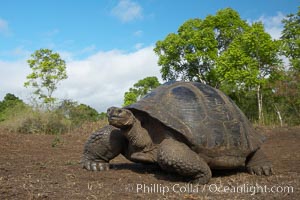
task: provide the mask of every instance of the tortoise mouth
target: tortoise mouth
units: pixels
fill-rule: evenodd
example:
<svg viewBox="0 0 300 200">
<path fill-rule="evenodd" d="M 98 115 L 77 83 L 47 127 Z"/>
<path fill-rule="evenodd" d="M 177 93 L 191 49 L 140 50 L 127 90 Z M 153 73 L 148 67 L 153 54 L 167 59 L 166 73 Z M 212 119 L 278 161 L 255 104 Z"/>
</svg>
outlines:
<svg viewBox="0 0 300 200">
<path fill-rule="evenodd" d="M 126 117 L 115 115 L 110 115 L 112 116 L 108 116 L 108 120 L 109 124 L 115 127 L 120 128 L 127 128 L 131 126 L 132 126 L 132 120 L 131 120 Z"/>
<path fill-rule="evenodd" d="M 125 121 L 124 117 L 119 116 L 115 115 L 110 115 L 112 116 L 108 116 L 108 120 L 109 124 L 115 126 L 115 127 L 119 127 L 119 128 L 123 126 L 124 126 Z"/>
<path fill-rule="evenodd" d="M 108 116 L 108 120 L 110 121 L 117 120 L 117 121 L 122 119 L 125 118 L 117 115 L 110 115 L 112 116 Z"/>
</svg>

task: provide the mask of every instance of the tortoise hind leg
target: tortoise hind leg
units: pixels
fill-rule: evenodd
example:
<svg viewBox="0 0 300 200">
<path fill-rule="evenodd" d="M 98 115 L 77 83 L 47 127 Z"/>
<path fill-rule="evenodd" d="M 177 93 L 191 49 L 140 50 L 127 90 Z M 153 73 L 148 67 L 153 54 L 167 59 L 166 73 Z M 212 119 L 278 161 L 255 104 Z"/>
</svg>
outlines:
<svg viewBox="0 0 300 200">
<path fill-rule="evenodd" d="M 247 161 L 246 166 L 249 173 L 259 175 L 264 175 L 268 176 L 274 174 L 271 161 L 267 158 L 262 150 L 263 149 L 259 149 L 256 151 L 247 158 Z"/>
<path fill-rule="evenodd" d="M 193 182 L 201 184 L 206 184 L 210 179 L 212 175 L 209 167 L 205 161 L 197 154 L 189 148 L 186 144 L 182 143 L 170 138 L 163 140 L 160 146 L 158 152 L 158 163 L 163 170 L 175 172 L 183 176 L 192 178 Z"/>
</svg>

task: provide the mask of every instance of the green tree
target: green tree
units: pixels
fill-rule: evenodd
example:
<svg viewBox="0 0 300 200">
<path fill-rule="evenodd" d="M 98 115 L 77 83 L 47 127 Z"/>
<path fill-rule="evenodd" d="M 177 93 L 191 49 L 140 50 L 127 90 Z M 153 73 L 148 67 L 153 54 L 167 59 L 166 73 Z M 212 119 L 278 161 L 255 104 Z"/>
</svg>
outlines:
<svg viewBox="0 0 300 200">
<path fill-rule="evenodd" d="M 70 113 L 70 117 L 74 125 L 80 125 L 84 123 L 85 122 L 93 122 L 99 120 L 99 113 L 93 108 L 87 105 L 83 104 L 80 104 L 73 109 L 72 109 Z"/>
<path fill-rule="evenodd" d="M 46 104 L 48 109 L 55 102 L 55 98 L 53 97 L 53 93 L 57 88 L 58 83 L 63 80 L 67 78 L 66 67 L 65 61 L 61 59 L 60 55 L 51 51 L 53 50 L 45 49 L 41 49 L 36 51 L 32 54 L 30 59 L 27 61 L 32 71 L 27 77 L 27 81 L 24 84 L 25 88 L 30 86 L 35 89 L 34 94 Z"/>
<path fill-rule="evenodd" d="M 225 51 L 226 51 L 229 46 L 234 39 L 245 31 L 245 29 L 249 26 L 246 22 L 246 21 L 241 19 L 239 13 L 236 11 L 230 8 L 224 8 L 226 9 L 219 10 L 216 14 L 215 16 L 210 15 L 205 18 L 204 22 L 208 27 L 212 27 L 214 31 L 214 36 L 217 42 L 218 55 L 220 55 Z"/>
<path fill-rule="evenodd" d="M 15 108 L 18 107 L 20 109 L 25 107 L 26 106 L 24 102 L 13 94 L 9 93 L 7 93 L 4 98 L 3 101 L 0 101 L 0 121 L 4 121 L 7 117 L 8 115 L 15 114 L 10 112 L 14 112 Z"/>
<path fill-rule="evenodd" d="M 291 64 L 291 65 L 295 70 L 300 71 L 300 7 L 298 7 L 298 11 L 297 14 L 291 14 L 289 15 L 282 21 L 284 25 L 284 29 L 283 29 L 281 38 L 282 42 L 282 52 L 289 60 Z"/>
<path fill-rule="evenodd" d="M 193 19 L 185 22 L 179 29 L 178 34 L 172 33 L 167 36 L 163 41 L 158 41 L 154 50 L 159 57 L 158 64 L 163 67 L 161 68 L 162 78 L 165 80 L 178 80 L 176 79 L 193 81 L 210 82 L 210 77 L 213 72 L 212 71 L 213 60 L 217 54 L 217 44 L 214 38 L 214 34 L 213 29 L 209 28 L 203 26 L 203 21 L 199 19 Z"/>
<path fill-rule="evenodd" d="M 299 125 L 300 123 L 300 73 L 295 73 L 295 69 L 294 71 L 292 67 L 290 69 L 286 71 L 282 71 L 282 75 L 281 78 L 277 80 L 273 83 L 274 99 L 276 106 L 276 110 L 280 113 L 282 117 L 282 121 L 286 124 L 293 125 Z"/>
<path fill-rule="evenodd" d="M 280 59 L 278 58 L 279 46 L 278 41 L 272 40 L 271 36 L 264 31 L 264 26 L 260 23 L 255 23 L 232 42 L 224 53 L 219 57 L 218 62 L 217 72 L 221 82 L 221 85 L 227 87 L 230 85 L 231 90 L 229 93 L 241 90 L 250 92 L 255 91 L 257 96 L 258 114 L 258 118 L 260 122 L 263 122 L 263 97 L 262 92 L 267 82 L 272 76 L 276 76 L 277 72 L 281 70 L 280 63 Z"/>
<path fill-rule="evenodd" d="M 174 80 L 181 79 L 179 80 L 197 81 L 214 86 L 218 86 L 219 82 L 216 76 L 215 69 L 216 71 L 216 60 L 228 47 L 232 40 L 243 32 L 247 26 L 246 22 L 242 20 L 237 12 L 229 8 L 218 11 L 215 16 L 208 16 L 205 20 L 197 19 L 192 19 L 187 21 L 178 29 L 178 33 L 171 33 L 163 40 L 157 42 L 154 51 L 159 57 L 158 63 L 161 67 L 162 78 L 165 80 Z"/>
<path fill-rule="evenodd" d="M 0 112 L 1 112 L 6 109 L 10 107 L 14 107 L 16 105 L 21 103 L 24 104 L 24 102 L 13 94 L 9 93 L 7 93 L 4 98 L 3 101 L 0 101 Z"/>
<path fill-rule="evenodd" d="M 283 72 L 283 78 L 275 82 L 275 98 L 279 99 L 278 106 L 278 110 L 282 111 L 286 123 L 294 125 L 296 124 L 299 125 L 300 121 L 300 7 L 298 7 L 298 12 L 294 14 L 290 14 L 283 20 L 284 28 L 282 32 L 281 39 L 281 52 L 284 56 L 288 58 L 290 66 L 286 66 L 287 70 Z"/>
<path fill-rule="evenodd" d="M 125 92 L 124 97 L 124 102 L 123 106 L 126 106 L 136 102 L 138 100 L 145 95 L 150 91 L 155 88 L 159 86 L 160 84 L 157 78 L 158 77 L 147 77 L 141 80 L 140 79 L 137 83 L 136 82 L 132 88 L 130 88 L 128 92 Z"/>
<path fill-rule="evenodd" d="M 71 100 L 63 100 L 60 104 L 60 105 L 57 111 L 63 114 L 63 116 L 64 116 L 71 121 L 72 125 L 76 127 L 81 125 L 85 122 L 93 122 L 99 120 L 102 116 L 93 108 L 87 105 L 83 104 L 78 104 L 78 103 Z"/>
</svg>

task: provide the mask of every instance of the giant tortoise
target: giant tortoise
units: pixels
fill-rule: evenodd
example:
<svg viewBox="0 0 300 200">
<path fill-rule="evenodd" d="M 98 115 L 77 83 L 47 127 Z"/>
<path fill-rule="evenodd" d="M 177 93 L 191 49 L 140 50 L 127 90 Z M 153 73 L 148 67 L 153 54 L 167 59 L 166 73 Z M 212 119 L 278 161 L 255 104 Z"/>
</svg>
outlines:
<svg viewBox="0 0 300 200">
<path fill-rule="evenodd" d="M 99 171 L 109 169 L 109 161 L 121 153 L 128 159 L 134 162 L 149 163 L 157 163 L 163 170 L 173 172 L 186 177 L 197 183 L 204 184 L 208 182 L 212 176 L 211 169 L 228 169 L 246 167 L 251 174 L 262 175 L 272 175 L 272 165 L 260 147 L 266 138 L 256 131 L 243 113 L 230 98 L 220 91 L 207 85 L 196 82 L 169 82 L 160 86 L 135 103 L 123 108 L 112 107 L 107 110 L 109 125 L 92 134 L 84 146 L 82 162 L 83 167 L 89 170 Z"/>
</svg>

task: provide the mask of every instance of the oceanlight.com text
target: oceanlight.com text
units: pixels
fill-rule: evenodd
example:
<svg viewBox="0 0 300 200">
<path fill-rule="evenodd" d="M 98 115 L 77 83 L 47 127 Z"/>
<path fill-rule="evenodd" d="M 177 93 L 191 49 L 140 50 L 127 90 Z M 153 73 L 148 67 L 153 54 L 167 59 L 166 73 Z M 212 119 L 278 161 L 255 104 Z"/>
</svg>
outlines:
<svg viewBox="0 0 300 200">
<path fill-rule="evenodd" d="M 200 185 L 188 184 L 183 184 L 185 185 L 179 184 L 168 185 L 158 184 L 141 184 L 138 183 L 134 184 L 129 184 L 125 186 L 125 191 L 130 192 L 137 193 L 141 193 L 148 194 L 155 193 L 164 195 L 168 193 L 205 193 L 207 192 L 220 194 L 225 193 L 243 193 L 251 195 L 254 195 L 258 193 L 294 193 L 294 187 L 286 185 L 287 186 L 277 185 L 270 186 L 268 185 L 261 185 L 257 183 L 253 184 L 230 185 L 230 186 L 225 185 L 213 184 Z"/>
</svg>

